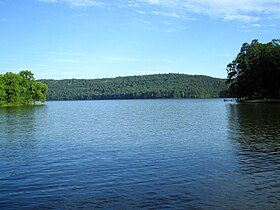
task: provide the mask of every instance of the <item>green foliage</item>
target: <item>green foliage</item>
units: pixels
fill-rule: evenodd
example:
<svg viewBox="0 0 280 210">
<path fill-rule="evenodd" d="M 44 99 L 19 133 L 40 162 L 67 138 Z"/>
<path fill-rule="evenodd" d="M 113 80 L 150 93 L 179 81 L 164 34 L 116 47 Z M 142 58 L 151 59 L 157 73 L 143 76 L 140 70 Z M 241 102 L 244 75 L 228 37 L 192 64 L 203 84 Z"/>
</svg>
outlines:
<svg viewBox="0 0 280 210">
<path fill-rule="evenodd" d="M 275 39 L 270 42 L 265 44 L 259 43 L 258 40 L 253 40 L 251 44 L 245 43 L 242 46 L 240 51 L 237 56 L 227 67 L 228 76 L 227 83 L 230 84 L 229 91 L 233 97 L 240 99 L 249 99 L 272 98 L 280 98 L 280 40 Z"/>
<path fill-rule="evenodd" d="M 0 105 L 26 105 L 35 104 L 37 100 L 43 103 L 46 99 L 46 94 L 48 90 L 48 86 L 40 82 L 36 82 L 33 73 L 29 71 L 25 70 L 17 74 L 10 72 L 5 73 L 4 75 L 0 75 Z"/>
<path fill-rule="evenodd" d="M 213 78 L 205 76 L 178 74 L 159 74 L 155 75 L 135 76 L 101 79 L 78 79 L 56 80 L 41 80 L 48 85 L 49 89 L 47 96 L 47 100 L 87 100 L 110 99 L 145 99 L 168 98 L 211 98 L 224 97 L 227 87 L 225 84 L 225 80 Z"/>
<path fill-rule="evenodd" d="M 3 75 L 0 75 L 0 105 L 4 104 L 5 102 L 6 104 L 6 99 L 7 95 L 5 89 L 4 79 Z"/>
</svg>

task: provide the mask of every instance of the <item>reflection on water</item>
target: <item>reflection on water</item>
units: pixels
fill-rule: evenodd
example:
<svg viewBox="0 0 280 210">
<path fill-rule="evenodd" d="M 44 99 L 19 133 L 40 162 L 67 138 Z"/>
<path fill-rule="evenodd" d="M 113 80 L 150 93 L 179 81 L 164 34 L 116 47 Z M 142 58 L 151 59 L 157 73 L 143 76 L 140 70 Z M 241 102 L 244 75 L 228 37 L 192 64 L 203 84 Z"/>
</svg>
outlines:
<svg viewBox="0 0 280 210">
<path fill-rule="evenodd" d="M 14 140 L 18 141 L 20 138 L 20 142 L 22 143 L 26 142 L 27 143 L 34 141 L 34 136 L 36 132 L 36 128 L 39 126 L 36 121 L 37 121 L 37 117 L 36 112 L 40 112 L 47 107 L 39 106 L 34 107 L 32 106 L 27 106 L 25 107 L 1 107 L 0 110 L 0 125 L 1 123 L 0 132 L 3 140 L 4 139 L 5 139 L 9 141 L 14 141 Z"/>
<path fill-rule="evenodd" d="M 278 104 L 231 104 L 230 107 L 229 121 L 229 125 L 231 137 L 237 141 L 245 154 L 250 153 L 271 153 L 279 151 L 280 139 L 280 108 Z"/>
<path fill-rule="evenodd" d="M 31 162 L 36 152 L 36 135 L 37 127 L 41 125 L 36 124 L 36 113 L 45 108 L 39 106 L 37 107 L 27 106 L 25 107 L 1 107 L 0 110 L 0 157 L 1 161 L 0 164 L 2 171 L 0 175 L 0 179 L 14 175 L 20 174 L 23 171 L 16 170 Z M 13 171 L 13 174 L 10 172 Z"/>
<path fill-rule="evenodd" d="M 280 191 L 280 180 L 279 182 L 280 169 L 280 108 L 279 104 L 230 104 L 228 108 L 229 112 L 229 139 L 234 145 L 239 165 L 238 169 L 242 177 L 241 186 L 244 190 L 245 194 L 246 202 L 251 204 L 254 208 L 263 209 L 279 209 Z"/>
<path fill-rule="evenodd" d="M 32 135 L 32 133 L 34 129 L 34 111 L 35 111 L 34 107 L 4 107 L 0 108 L 0 121 L 1 125 L 0 130 L 1 134 L 4 135 L 3 138 L 11 140 L 16 139 L 18 138 L 15 135 L 20 135 L 22 134 L 21 138 L 25 139 L 30 137 L 28 137 L 28 133 Z M 24 132 L 26 131 L 31 131 L 29 132 Z"/>
</svg>

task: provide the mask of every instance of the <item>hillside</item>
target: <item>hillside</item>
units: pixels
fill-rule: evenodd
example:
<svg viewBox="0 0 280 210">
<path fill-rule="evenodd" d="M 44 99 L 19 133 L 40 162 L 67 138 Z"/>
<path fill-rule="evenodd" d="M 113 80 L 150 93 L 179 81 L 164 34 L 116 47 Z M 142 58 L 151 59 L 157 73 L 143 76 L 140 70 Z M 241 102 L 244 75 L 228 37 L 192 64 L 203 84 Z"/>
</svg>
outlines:
<svg viewBox="0 0 280 210">
<path fill-rule="evenodd" d="M 44 83 L 48 85 L 49 89 L 47 96 L 47 100 L 88 100 L 111 99 L 144 99 L 167 98 L 214 98 L 223 97 L 226 89 L 225 80 L 199 75 L 173 74 L 154 74 L 156 75 L 133 76 L 98 79 L 76 79 L 54 80 L 40 80 Z"/>
</svg>

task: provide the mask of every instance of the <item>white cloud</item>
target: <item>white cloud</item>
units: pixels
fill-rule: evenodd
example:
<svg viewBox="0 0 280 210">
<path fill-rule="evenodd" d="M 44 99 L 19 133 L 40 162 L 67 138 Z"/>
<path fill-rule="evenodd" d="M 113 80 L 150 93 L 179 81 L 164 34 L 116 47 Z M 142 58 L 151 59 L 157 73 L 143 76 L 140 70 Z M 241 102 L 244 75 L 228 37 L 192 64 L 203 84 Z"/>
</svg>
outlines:
<svg viewBox="0 0 280 210">
<path fill-rule="evenodd" d="M 49 3 L 64 3 L 70 6 L 75 7 L 97 7 L 105 5 L 105 3 L 101 1 L 93 0 L 37 0 L 39 1 Z"/>
<path fill-rule="evenodd" d="M 59 1 L 55 0 L 37 0 L 41 2 L 52 3 L 57 3 Z"/>
<path fill-rule="evenodd" d="M 192 14 L 205 15 L 210 17 L 227 21 L 235 21 L 249 23 L 259 22 L 263 18 L 270 18 L 279 16 L 280 12 L 280 0 L 135 0 L 134 2 L 143 6 L 148 5 L 155 7 L 162 8 L 161 14 L 175 14 L 174 11 L 181 17 L 185 16 L 189 16 Z"/>
<path fill-rule="evenodd" d="M 170 12 L 157 11 L 153 11 L 152 13 L 159 16 L 163 16 L 173 18 L 188 20 L 196 20 L 196 18 L 188 17 L 182 14 L 177 13 L 172 11 Z"/>
<path fill-rule="evenodd" d="M 236 21 L 243 22 L 247 23 L 256 22 L 260 20 L 260 17 L 256 17 L 247 15 L 242 15 L 238 14 L 236 15 L 225 15 L 223 19 L 229 21 Z"/>
<path fill-rule="evenodd" d="M 255 23 L 257 24 L 251 24 L 250 27 L 261 27 L 263 25 L 259 24 Z"/>
<path fill-rule="evenodd" d="M 166 12 L 158 11 L 154 11 L 152 12 L 156 15 L 167 16 L 167 17 L 180 18 L 181 16 L 180 15 L 173 12 Z"/>
<path fill-rule="evenodd" d="M 132 8 L 136 8 L 137 12 L 144 15 L 150 11 L 157 15 L 160 15 L 178 18 L 183 18 L 195 15 L 203 15 L 208 16 L 211 18 L 227 21 L 235 21 L 249 23 L 255 23 L 263 19 L 280 19 L 280 0 L 118 0 L 114 1 L 100 0 L 36 0 L 39 1 L 53 3 L 64 3 L 72 7 L 90 7 L 103 6 L 105 5 L 113 7 Z M 149 5 L 152 9 L 146 10 Z"/>
<path fill-rule="evenodd" d="M 161 4 L 165 1 L 157 0 L 146 0 L 146 1 L 148 4 L 157 5 Z M 145 2 L 144 0 L 143 2 Z"/>
<path fill-rule="evenodd" d="M 141 10 L 137 10 L 136 12 L 140 14 L 145 15 L 147 13 L 145 11 Z"/>
</svg>

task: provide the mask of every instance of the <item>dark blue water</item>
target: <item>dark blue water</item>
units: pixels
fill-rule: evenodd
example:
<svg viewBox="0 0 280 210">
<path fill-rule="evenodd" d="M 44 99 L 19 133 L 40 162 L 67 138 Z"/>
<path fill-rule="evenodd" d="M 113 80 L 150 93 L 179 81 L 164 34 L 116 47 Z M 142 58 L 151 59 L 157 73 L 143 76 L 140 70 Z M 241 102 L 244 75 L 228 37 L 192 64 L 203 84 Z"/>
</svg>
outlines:
<svg viewBox="0 0 280 210">
<path fill-rule="evenodd" d="M 44 106 L 15 108 L 0 108 L 0 209 L 93 209 L 97 208 L 114 209 L 274 209 L 280 209 L 280 104 L 245 104 L 225 103 L 221 100 L 119 100 L 114 101 L 95 101 L 49 102 Z"/>
</svg>

